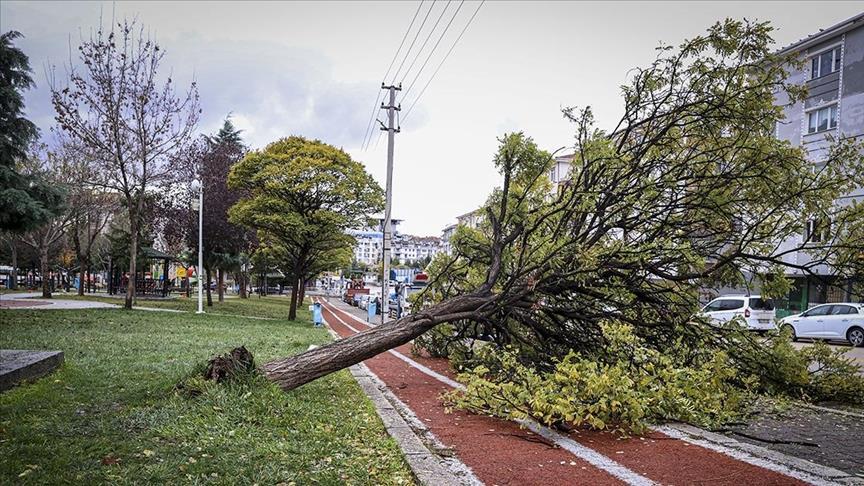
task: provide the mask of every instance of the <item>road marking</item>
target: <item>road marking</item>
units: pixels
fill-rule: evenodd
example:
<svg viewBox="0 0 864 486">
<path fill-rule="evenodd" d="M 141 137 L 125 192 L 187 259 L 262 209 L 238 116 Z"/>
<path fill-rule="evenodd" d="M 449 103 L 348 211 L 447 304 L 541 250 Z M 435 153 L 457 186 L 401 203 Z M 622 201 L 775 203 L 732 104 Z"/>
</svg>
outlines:
<svg viewBox="0 0 864 486">
<path fill-rule="evenodd" d="M 409 365 L 434 378 L 439 381 L 459 390 L 465 390 L 465 386 L 417 362 L 397 351 L 390 349 L 388 352 L 399 359 L 405 362 Z M 355 333 L 359 333 L 361 332 L 347 323 L 331 310 L 331 312 L 336 319 L 346 327 Z"/>
<path fill-rule="evenodd" d="M 655 485 L 656 483 L 600 453 L 584 446 L 561 434 L 532 420 L 516 420 L 516 422 L 542 436 L 586 462 L 629 484 L 639 486 Z M 436 372 L 406 356 L 394 350 L 389 350 L 389 352 L 410 366 L 433 378 L 461 391 L 465 389 L 464 385 Z M 352 331 L 356 333 L 360 332 L 337 315 L 335 311 L 339 311 L 353 318 L 359 322 L 363 322 L 359 318 L 337 308 L 331 304 L 327 303 L 325 305 L 339 322 Z"/>
</svg>

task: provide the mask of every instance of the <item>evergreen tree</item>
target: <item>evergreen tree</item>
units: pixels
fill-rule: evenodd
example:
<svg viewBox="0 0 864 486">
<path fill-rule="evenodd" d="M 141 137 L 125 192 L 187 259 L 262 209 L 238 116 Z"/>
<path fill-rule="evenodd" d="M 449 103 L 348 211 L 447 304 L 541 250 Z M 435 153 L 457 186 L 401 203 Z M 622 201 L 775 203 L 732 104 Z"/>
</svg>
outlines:
<svg viewBox="0 0 864 486">
<path fill-rule="evenodd" d="M 28 57 L 18 48 L 12 45 L 12 41 L 22 36 L 19 32 L 11 31 L 0 35 L 0 229 L 20 232 L 35 228 L 45 223 L 53 217 L 63 205 L 62 193 L 36 176 L 19 173 L 19 165 L 27 158 L 28 148 L 38 137 L 38 129 L 31 121 L 24 117 L 24 102 L 22 91 L 34 87 Z"/>
</svg>

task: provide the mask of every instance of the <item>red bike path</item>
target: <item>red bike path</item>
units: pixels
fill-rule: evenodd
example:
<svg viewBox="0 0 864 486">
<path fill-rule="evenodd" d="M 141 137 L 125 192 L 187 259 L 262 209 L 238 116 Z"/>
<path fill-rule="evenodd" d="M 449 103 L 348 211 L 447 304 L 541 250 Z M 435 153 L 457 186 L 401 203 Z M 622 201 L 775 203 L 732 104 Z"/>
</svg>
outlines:
<svg viewBox="0 0 864 486">
<path fill-rule="evenodd" d="M 455 456 L 471 469 L 478 479 L 489 485 L 524 484 L 582 484 L 589 485 L 624 484 L 684 484 L 739 485 L 745 482 L 751 485 L 794 485 L 807 483 L 795 478 L 739 460 L 721 453 L 680 440 L 655 431 L 644 436 L 621 439 L 610 433 L 582 430 L 570 433 L 565 437 L 589 449 L 589 460 L 529 431 L 510 421 L 453 410 L 448 414 L 441 399 L 442 393 L 452 390 L 451 386 L 418 368 L 424 367 L 451 380 L 456 378 L 447 360 L 412 356 L 410 346 L 406 344 L 387 353 L 383 353 L 364 362 L 442 443 L 453 450 Z M 342 339 L 369 328 L 366 322 L 320 298 L 324 311 L 324 320 Z"/>
</svg>

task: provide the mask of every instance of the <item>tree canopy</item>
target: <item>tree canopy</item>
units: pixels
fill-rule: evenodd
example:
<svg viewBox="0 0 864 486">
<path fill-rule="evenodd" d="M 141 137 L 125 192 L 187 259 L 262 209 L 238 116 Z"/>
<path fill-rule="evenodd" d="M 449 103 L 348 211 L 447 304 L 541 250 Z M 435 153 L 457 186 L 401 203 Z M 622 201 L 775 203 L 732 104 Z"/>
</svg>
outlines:
<svg viewBox="0 0 864 486">
<path fill-rule="evenodd" d="M 684 42 L 679 48 L 661 47 L 657 59 L 646 68 L 634 70 L 629 83 L 623 87 L 624 115 L 611 132 L 597 128 L 590 109 L 568 109 L 564 115 L 574 123 L 575 139 L 567 181 L 553 192 L 547 174 L 555 159 L 522 133 L 505 135 L 494 161 L 503 182 L 486 203 L 479 229 L 460 228 L 453 242 L 454 255 L 432 263 L 430 283 L 412 315 L 267 366 L 271 378 L 287 389 L 410 341 L 443 323 L 453 324 L 449 338 L 482 337 L 499 346 L 518 346 L 521 358 L 546 368 L 571 352 L 600 352 L 607 342 L 602 326 L 610 321 L 630 326 L 645 345 L 658 350 L 680 339 L 692 339 L 693 347 L 737 348 L 722 330 L 692 323 L 699 287 L 707 282 L 742 284 L 748 274 L 762 281 L 770 292 L 782 291 L 784 268 L 813 273 L 821 264 L 845 272 L 850 263 L 843 259 L 864 249 L 864 234 L 856 233 L 862 214 L 856 206 L 835 206 L 835 199 L 864 184 L 864 162 L 860 143 L 838 139 L 818 165 L 809 160 L 804 150 L 774 136 L 774 125 L 783 121 L 783 107 L 774 105 L 775 93 L 784 92 L 794 104 L 806 90 L 787 81 L 787 65 L 795 60 L 773 56 L 768 24 L 728 20 L 711 27 L 706 34 Z M 829 215 L 835 237 L 829 244 L 813 244 L 799 237 L 806 217 Z M 747 354 L 736 352 L 731 358 L 767 380 L 768 370 L 745 362 Z M 811 257 L 804 263 L 787 258 L 797 250 Z"/>
<path fill-rule="evenodd" d="M 80 66 L 68 65 L 68 79 L 66 85 L 52 85 L 52 100 L 59 128 L 84 150 L 93 170 L 91 183 L 119 193 L 128 213 L 131 238 L 129 248 L 129 273 L 134 275 L 139 244 L 138 239 L 146 199 L 155 188 L 166 190 L 189 172 L 182 164 L 184 151 L 191 139 L 200 114 L 197 89 L 194 81 L 186 93 L 178 95 L 171 77 L 163 78 L 158 70 L 166 52 L 134 21 L 124 21 L 111 26 L 110 30 L 98 29 L 78 47 Z M 135 295 L 135 278 L 130 278 L 127 287 L 125 307 L 131 309 Z"/>
<path fill-rule="evenodd" d="M 358 229 L 368 225 L 370 215 L 382 209 L 384 192 L 359 162 L 355 161 L 345 152 L 320 141 L 291 136 L 272 143 L 262 150 L 251 152 L 232 168 L 228 181 L 229 187 L 246 191 L 248 195 L 240 200 L 230 211 L 231 221 L 254 229 L 277 241 L 287 261 L 283 270 L 294 281 L 289 318 L 294 319 L 299 286 L 311 276 L 319 261 L 332 258 L 334 253 L 353 244 L 353 238 L 344 232 L 349 229 Z"/>
<path fill-rule="evenodd" d="M 21 37 L 20 32 L 11 31 L 0 35 L 0 229 L 21 232 L 42 225 L 56 215 L 63 205 L 63 193 L 44 181 L 36 174 L 22 174 L 20 166 L 28 156 L 29 146 L 37 140 L 39 133 L 35 125 L 23 115 L 25 106 L 22 92 L 34 86 L 28 57 L 18 48 L 13 45 L 14 40 Z"/>
</svg>

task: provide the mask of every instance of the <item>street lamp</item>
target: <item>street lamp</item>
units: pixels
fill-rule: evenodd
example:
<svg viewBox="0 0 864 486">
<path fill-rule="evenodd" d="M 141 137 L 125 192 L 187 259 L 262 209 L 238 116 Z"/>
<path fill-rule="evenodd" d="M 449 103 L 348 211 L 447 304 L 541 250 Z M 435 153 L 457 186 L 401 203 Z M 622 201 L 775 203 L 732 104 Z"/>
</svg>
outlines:
<svg viewBox="0 0 864 486">
<path fill-rule="evenodd" d="M 203 274 L 202 270 L 203 266 L 203 183 L 197 179 L 192 182 L 193 191 L 197 187 L 199 195 L 198 204 L 199 219 L 198 258 L 198 265 L 197 269 L 198 277 L 198 307 L 197 314 L 201 314 L 205 313 L 203 309 L 203 287 L 202 278 Z"/>
</svg>

